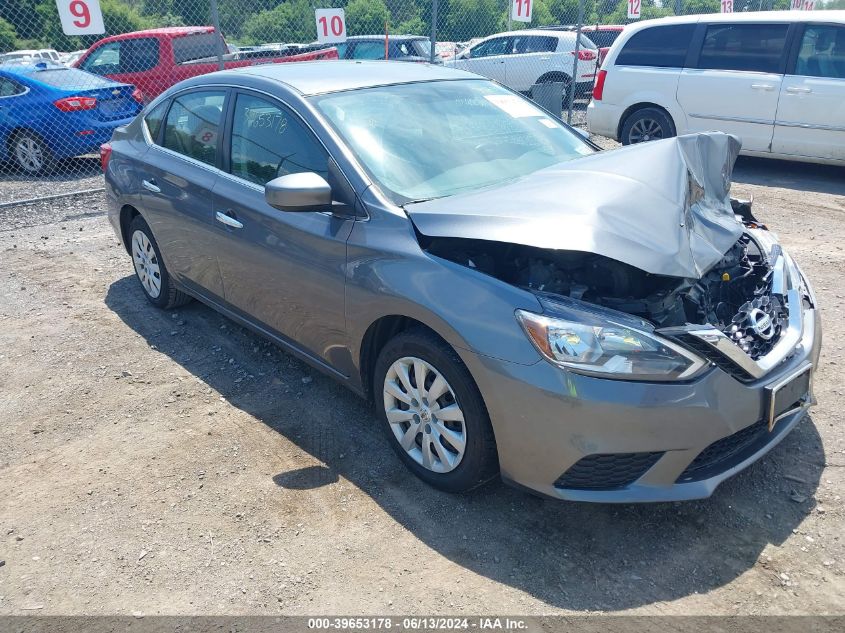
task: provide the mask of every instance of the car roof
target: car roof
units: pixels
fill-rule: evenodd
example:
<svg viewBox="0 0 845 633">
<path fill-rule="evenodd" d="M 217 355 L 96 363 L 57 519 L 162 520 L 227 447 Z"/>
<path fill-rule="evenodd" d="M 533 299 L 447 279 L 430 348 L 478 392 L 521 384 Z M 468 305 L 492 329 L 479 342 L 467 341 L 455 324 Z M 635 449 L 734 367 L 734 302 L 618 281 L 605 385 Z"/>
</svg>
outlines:
<svg viewBox="0 0 845 633">
<path fill-rule="evenodd" d="M 496 37 L 513 36 L 523 36 L 527 35 L 532 36 L 557 37 L 574 37 L 574 30 L 551 28 L 547 29 L 523 29 L 498 33 L 485 37 L 484 40 Z"/>
<path fill-rule="evenodd" d="M 165 27 L 155 28 L 114 35 L 103 38 L 99 42 L 147 37 L 156 37 L 164 39 L 170 39 L 195 34 L 212 32 L 215 28 L 211 26 L 189 26 L 185 27 Z"/>
<path fill-rule="evenodd" d="M 356 41 L 369 40 L 384 41 L 385 35 L 360 35 L 347 37 L 347 41 L 351 40 Z M 428 36 L 412 35 L 391 35 L 389 35 L 389 40 L 428 40 Z"/>
<path fill-rule="evenodd" d="M 245 74 L 281 82 L 306 96 L 363 88 L 430 81 L 447 80 L 484 79 L 475 74 L 442 66 L 424 63 L 416 64 L 394 61 L 384 61 L 326 60 L 320 61 L 250 66 L 230 71 L 226 74 Z"/>
</svg>

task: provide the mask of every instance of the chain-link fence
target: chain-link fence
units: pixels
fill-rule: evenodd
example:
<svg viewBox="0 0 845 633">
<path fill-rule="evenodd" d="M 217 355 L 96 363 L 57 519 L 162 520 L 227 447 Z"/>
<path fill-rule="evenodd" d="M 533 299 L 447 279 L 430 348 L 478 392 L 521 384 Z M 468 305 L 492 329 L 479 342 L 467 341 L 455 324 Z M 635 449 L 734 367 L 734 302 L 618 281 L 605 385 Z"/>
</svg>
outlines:
<svg viewBox="0 0 845 633">
<path fill-rule="evenodd" d="M 110 138 L 114 128 L 132 119 L 146 102 L 181 80 L 217 70 L 248 65 L 334 59 L 385 59 L 440 63 L 482 74 L 527 94 L 576 123 L 585 107 L 600 61 L 636 7 L 641 19 L 677 14 L 788 8 L 791 0 L 311 0 L 0 0 L 0 97 L 0 205 L 25 193 L 55 194 L 56 185 L 34 191 L 5 185 L 12 182 L 96 184 L 98 147 Z M 321 21 L 315 9 L 344 9 L 340 22 L 330 14 Z M 333 36 L 345 30 L 345 42 Z"/>
</svg>

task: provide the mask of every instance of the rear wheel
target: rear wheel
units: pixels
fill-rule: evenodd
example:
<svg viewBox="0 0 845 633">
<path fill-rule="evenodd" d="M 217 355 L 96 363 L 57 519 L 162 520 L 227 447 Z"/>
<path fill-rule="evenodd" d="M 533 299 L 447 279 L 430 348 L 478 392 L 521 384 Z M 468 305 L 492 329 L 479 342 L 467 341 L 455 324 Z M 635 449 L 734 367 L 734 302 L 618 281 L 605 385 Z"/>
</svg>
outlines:
<svg viewBox="0 0 845 633">
<path fill-rule="evenodd" d="M 386 344 L 380 354 L 375 368 L 376 406 L 389 442 L 407 467 L 417 476 L 434 487 L 449 492 L 462 492 L 478 487 L 496 476 L 499 468 L 494 438 L 488 415 L 480 394 L 471 376 L 454 350 L 433 334 L 424 330 L 411 330 L 400 334 Z"/>
<path fill-rule="evenodd" d="M 642 108 L 629 115 L 626 119 L 621 132 L 621 141 L 623 145 L 627 145 L 673 137 L 676 136 L 676 130 L 671 117 L 664 111 L 657 108 Z"/>
<path fill-rule="evenodd" d="M 129 246 L 137 278 L 148 301 L 157 307 L 164 309 L 170 309 L 184 304 L 190 301 L 190 296 L 176 289 L 162 260 L 158 246 L 146 221 L 139 215 L 132 220 L 129 230 Z"/>
<path fill-rule="evenodd" d="M 11 155 L 17 167 L 26 174 L 33 175 L 39 175 L 46 172 L 52 164 L 53 160 L 50 150 L 40 136 L 33 132 L 27 131 L 20 131 L 14 135 L 10 143 Z"/>
</svg>

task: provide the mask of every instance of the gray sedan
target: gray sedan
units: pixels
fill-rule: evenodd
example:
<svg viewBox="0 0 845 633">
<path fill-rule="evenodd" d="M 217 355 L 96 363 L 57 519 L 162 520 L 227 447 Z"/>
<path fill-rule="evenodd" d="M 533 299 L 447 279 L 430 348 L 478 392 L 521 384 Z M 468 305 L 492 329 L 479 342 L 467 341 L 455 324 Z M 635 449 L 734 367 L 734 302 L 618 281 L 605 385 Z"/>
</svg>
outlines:
<svg viewBox="0 0 845 633">
<path fill-rule="evenodd" d="M 705 498 L 725 479 L 764 455 L 801 421 L 812 402 L 811 379 L 821 341 L 817 301 L 801 271 L 746 203 L 729 197 L 731 169 L 740 147 L 738 139 L 718 133 L 688 136 L 603 153 L 556 117 L 494 82 L 460 71 L 427 65 L 344 61 L 257 66 L 189 79 L 161 95 L 103 148 L 111 224 L 133 261 L 141 290 L 153 305 L 167 310 L 195 298 L 273 341 L 373 402 L 388 439 L 410 471 L 442 491 L 466 491 L 498 476 L 540 494 L 562 499 L 617 502 Z"/>
</svg>

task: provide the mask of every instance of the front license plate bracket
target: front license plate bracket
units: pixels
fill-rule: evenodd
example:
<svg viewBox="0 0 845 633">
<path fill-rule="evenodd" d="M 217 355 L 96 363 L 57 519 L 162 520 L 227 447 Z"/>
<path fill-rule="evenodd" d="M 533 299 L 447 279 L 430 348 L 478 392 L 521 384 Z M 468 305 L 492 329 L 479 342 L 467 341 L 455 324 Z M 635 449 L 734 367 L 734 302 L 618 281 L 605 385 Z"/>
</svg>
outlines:
<svg viewBox="0 0 845 633">
<path fill-rule="evenodd" d="M 784 417 L 802 408 L 812 400 L 812 365 L 807 363 L 772 385 L 766 386 L 766 417 L 769 431 L 772 432 L 777 422 Z"/>
</svg>

